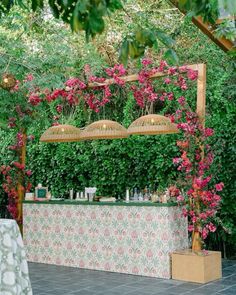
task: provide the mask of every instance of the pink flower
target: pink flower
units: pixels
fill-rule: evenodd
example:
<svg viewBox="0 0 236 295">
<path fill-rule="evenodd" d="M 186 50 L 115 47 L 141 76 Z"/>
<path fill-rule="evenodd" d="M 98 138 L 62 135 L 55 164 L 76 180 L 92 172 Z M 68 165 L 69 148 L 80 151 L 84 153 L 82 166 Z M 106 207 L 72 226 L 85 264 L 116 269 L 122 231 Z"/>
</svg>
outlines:
<svg viewBox="0 0 236 295">
<path fill-rule="evenodd" d="M 168 93 L 167 98 L 170 102 L 171 101 L 174 99 L 174 94 L 172 93 Z"/>
<path fill-rule="evenodd" d="M 214 134 L 214 130 L 211 128 L 205 128 L 204 135 L 207 137 L 212 136 Z"/>
<path fill-rule="evenodd" d="M 216 192 L 217 191 L 222 191 L 223 190 L 224 184 L 225 183 L 221 182 L 215 185 Z"/>
<path fill-rule="evenodd" d="M 58 98 L 59 97 L 61 97 L 66 98 L 68 94 L 65 90 L 61 89 L 55 89 L 50 97 L 51 100 L 54 100 Z"/>
<path fill-rule="evenodd" d="M 119 79 L 120 76 L 124 76 L 126 74 L 126 70 L 123 65 L 124 64 L 114 64 L 116 65 L 112 68 L 109 68 L 105 69 L 105 73 L 106 72 L 108 76 L 113 77 L 116 83 L 119 85 L 123 86 L 125 83 L 125 81 L 121 79 Z"/>
<path fill-rule="evenodd" d="M 184 201 L 184 197 L 182 195 L 178 195 L 180 196 L 177 196 L 177 201 L 180 202 Z"/>
<path fill-rule="evenodd" d="M 185 103 L 185 97 L 181 96 L 180 98 L 179 96 L 178 102 L 180 105 L 184 105 Z"/>
<path fill-rule="evenodd" d="M 179 68 L 179 72 L 182 73 L 187 71 L 187 67 L 185 64 L 184 66 L 180 66 Z"/>
<path fill-rule="evenodd" d="M 162 60 L 160 63 L 159 70 L 161 72 L 163 72 L 166 68 L 167 66 L 168 68 L 168 65 L 166 61 Z"/>
<path fill-rule="evenodd" d="M 204 256 L 208 255 L 209 253 L 207 250 L 203 249 L 202 252 Z"/>
<path fill-rule="evenodd" d="M 188 196 L 189 196 L 195 191 L 193 189 L 189 189 L 187 192 Z"/>
<path fill-rule="evenodd" d="M 151 64 L 152 64 L 152 60 L 148 58 L 144 58 L 142 61 L 142 65 L 147 66 Z"/>
<path fill-rule="evenodd" d="M 32 81 L 34 78 L 33 74 L 29 74 L 27 75 L 26 76 L 26 77 L 24 81 Z"/>
<path fill-rule="evenodd" d="M 38 94 L 32 93 L 31 93 L 29 97 L 28 101 L 31 105 L 36 106 L 40 104 L 41 100 L 41 99 Z"/>
<path fill-rule="evenodd" d="M 207 214 L 203 212 L 204 213 L 200 213 L 199 216 L 200 219 L 205 220 L 207 219 Z"/>
<path fill-rule="evenodd" d="M 188 213 L 187 209 L 185 208 L 183 208 L 182 211 L 183 216 L 186 217 Z"/>
<path fill-rule="evenodd" d="M 206 239 L 209 233 L 209 231 L 205 226 L 202 230 L 202 238 L 205 239 Z"/>
<path fill-rule="evenodd" d="M 56 106 L 56 111 L 60 114 L 62 112 L 63 108 L 63 106 L 59 104 L 59 105 Z"/>
<path fill-rule="evenodd" d="M 32 174 L 32 171 L 31 170 L 27 170 L 25 173 L 29 178 Z"/>
<path fill-rule="evenodd" d="M 187 75 L 188 79 L 192 80 L 196 80 L 198 76 L 198 72 L 191 69 L 188 69 L 187 71 Z"/>
<path fill-rule="evenodd" d="M 173 158 L 172 162 L 173 160 L 173 164 L 178 164 L 183 160 L 180 158 Z"/>
<path fill-rule="evenodd" d="M 19 80 L 16 80 L 16 84 L 15 85 L 10 91 L 12 93 L 17 92 L 19 90 L 20 82 Z"/>
<path fill-rule="evenodd" d="M 77 86 L 81 89 L 85 89 L 86 88 L 86 84 L 79 79 L 77 78 L 71 78 L 65 82 L 65 85 L 72 88 L 76 86 Z"/>
<path fill-rule="evenodd" d="M 16 150 L 18 148 L 17 145 L 11 145 L 7 147 L 9 148 L 7 149 L 12 150 Z"/>
<path fill-rule="evenodd" d="M 165 84 L 170 84 L 171 83 L 171 79 L 169 78 L 165 78 L 164 81 Z"/>
<path fill-rule="evenodd" d="M 16 127 L 16 123 L 14 122 L 16 122 L 16 118 L 12 117 L 8 119 L 8 126 L 9 128 L 13 128 Z"/>
<path fill-rule="evenodd" d="M 194 230 L 194 225 L 190 224 L 189 226 L 188 224 L 188 230 L 189 232 L 193 232 Z"/>
<path fill-rule="evenodd" d="M 24 170 L 25 166 L 22 164 L 18 162 L 13 162 L 13 165 L 20 170 Z"/>
<path fill-rule="evenodd" d="M 175 68 L 177 67 L 170 67 L 168 70 L 168 74 L 171 75 L 177 74 L 176 73 L 177 69 Z"/>
<path fill-rule="evenodd" d="M 206 227 L 208 228 L 210 232 L 215 232 L 216 230 L 216 226 L 214 225 L 210 222 Z"/>
</svg>

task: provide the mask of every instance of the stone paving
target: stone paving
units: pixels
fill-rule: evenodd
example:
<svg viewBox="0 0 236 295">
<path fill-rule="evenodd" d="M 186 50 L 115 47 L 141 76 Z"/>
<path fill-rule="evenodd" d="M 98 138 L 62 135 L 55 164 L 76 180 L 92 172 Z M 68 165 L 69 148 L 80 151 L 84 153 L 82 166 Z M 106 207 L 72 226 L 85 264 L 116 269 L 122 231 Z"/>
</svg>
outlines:
<svg viewBox="0 0 236 295">
<path fill-rule="evenodd" d="M 108 272 L 87 270 L 69 267 L 50 265 L 35 263 L 29 263 L 30 275 L 34 295 L 92 295 L 166 295 L 211 295 L 215 294 L 222 295 L 236 295 L 236 260 L 223 260 L 223 279 L 206 284 L 189 283 L 173 280 L 168 280 L 129 275 Z"/>
</svg>

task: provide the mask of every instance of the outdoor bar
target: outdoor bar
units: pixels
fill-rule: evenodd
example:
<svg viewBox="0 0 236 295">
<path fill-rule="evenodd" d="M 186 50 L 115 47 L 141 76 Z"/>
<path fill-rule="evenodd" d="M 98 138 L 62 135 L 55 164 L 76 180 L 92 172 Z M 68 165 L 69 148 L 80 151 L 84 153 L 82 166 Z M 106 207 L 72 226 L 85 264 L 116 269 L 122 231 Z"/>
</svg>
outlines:
<svg viewBox="0 0 236 295">
<path fill-rule="evenodd" d="M 103 202 L 86 202 L 65 200 L 66 201 L 24 201 L 23 205 L 24 223 L 24 241 L 29 261 L 36 262 L 115 272 L 171 279 L 171 268 L 170 253 L 178 249 L 188 248 L 187 219 L 181 216 L 181 208 L 174 203 L 128 202 L 117 202 L 113 203 Z"/>
</svg>

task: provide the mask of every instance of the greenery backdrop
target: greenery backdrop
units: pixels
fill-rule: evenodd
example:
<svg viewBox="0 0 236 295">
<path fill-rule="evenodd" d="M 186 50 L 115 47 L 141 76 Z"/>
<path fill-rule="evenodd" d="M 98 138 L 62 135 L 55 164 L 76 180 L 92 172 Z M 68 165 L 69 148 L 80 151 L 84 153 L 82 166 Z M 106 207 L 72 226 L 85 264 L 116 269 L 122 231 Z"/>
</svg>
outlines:
<svg viewBox="0 0 236 295">
<path fill-rule="evenodd" d="M 143 187 L 149 183 L 154 183 L 164 188 L 168 182 L 174 182 L 177 173 L 172 164 L 172 159 L 176 152 L 175 142 L 177 135 L 142 137 L 132 137 L 122 140 L 59 144 L 43 144 L 38 141 L 40 135 L 49 125 L 49 114 L 55 114 L 53 107 L 46 112 L 42 108 L 41 117 L 34 121 L 30 128 L 29 133 L 35 134 L 35 140 L 29 144 L 27 154 L 28 167 L 33 171 L 32 180 L 34 186 L 39 182 L 48 185 L 55 196 L 65 195 L 72 187 L 76 190 L 82 190 L 85 186 L 94 185 L 98 186 L 100 194 L 120 196 L 124 195 L 126 187 Z M 222 181 L 226 184 L 223 193 L 223 201 L 218 230 L 216 235 L 210 237 L 208 245 L 213 248 L 225 247 L 227 256 L 235 255 L 236 233 L 236 184 L 235 180 L 236 170 L 235 166 L 236 156 L 236 133 L 234 125 L 236 121 L 235 84 L 235 64 L 233 59 L 225 54 L 176 10 L 169 6 L 164 1 L 157 5 L 152 1 L 138 1 L 138 10 L 133 9 L 137 1 L 130 1 L 130 16 L 134 19 L 148 20 L 148 24 L 159 25 L 176 40 L 174 48 L 178 55 L 180 64 L 207 63 L 207 126 L 215 128 L 215 134 L 212 139 L 216 157 L 212 170 L 216 176 L 216 182 Z M 38 85 L 50 88 L 59 87 L 68 77 L 76 75 L 84 77 L 82 70 L 85 64 L 90 64 L 93 74 L 100 75 L 104 66 L 112 65 L 118 61 L 117 49 L 121 41 L 122 34 L 127 33 L 133 28 L 126 16 L 121 10 L 115 13 L 114 20 L 96 40 L 91 43 L 86 44 L 83 36 L 71 34 L 70 29 L 65 25 L 39 13 L 26 13 L 15 7 L 6 18 L 0 20 L 0 71 L 4 73 L 6 69 L 20 79 L 27 73 L 32 72 L 37 80 Z M 82 110 L 70 116 L 70 122 L 80 127 L 88 123 L 87 117 L 93 120 L 105 117 L 111 119 L 117 120 L 126 126 L 141 114 L 139 109 L 134 106 L 134 101 L 130 92 L 126 89 L 122 91 L 117 91 L 117 95 L 101 114 L 95 115 L 85 114 Z M 0 118 L 2 127 L 6 117 L 12 109 L 12 105 L 25 98 L 20 96 L 14 97 L 4 90 L 0 90 Z M 2 128 L 0 132 L 0 164 L 4 164 L 11 159 L 11 153 L 7 149 L 14 135 L 10 130 Z M 160 60 L 166 49 L 163 43 L 157 47 L 146 50 L 145 55 Z M 135 71 L 140 64 L 139 59 L 128 63 L 129 72 Z M 189 89 L 188 96 L 193 105 L 196 100 L 196 88 Z M 5 203 L 5 196 L 1 190 L 0 202 Z"/>
</svg>

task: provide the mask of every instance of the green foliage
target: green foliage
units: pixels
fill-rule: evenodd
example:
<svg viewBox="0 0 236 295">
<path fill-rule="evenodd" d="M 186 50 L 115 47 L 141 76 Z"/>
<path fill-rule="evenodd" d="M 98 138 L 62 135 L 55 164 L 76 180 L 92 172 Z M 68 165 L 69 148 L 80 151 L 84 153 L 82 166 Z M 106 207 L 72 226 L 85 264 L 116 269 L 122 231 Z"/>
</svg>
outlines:
<svg viewBox="0 0 236 295">
<path fill-rule="evenodd" d="M 141 137 L 136 136 L 123 140 L 83 142 L 79 143 L 45 145 L 47 144 L 38 144 L 37 139 L 34 145 L 30 146 L 28 151 L 31 161 L 27 164 L 33 171 L 33 184 L 41 182 L 49 186 L 55 196 L 66 196 L 72 186 L 77 191 L 83 190 L 87 186 L 97 186 L 99 195 L 119 196 L 124 197 L 126 187 L 132 188 L 136 187 L 143 188 L 148 184 L 160 185 L 162 187 L 166 187 L 167 183 L 173 181 L 177 174 L 172 164 L 172 155 L 178 151 L 175 145 L 175 134 L 168 137 L 162 136 Z M 166 147 L 164 153 L 162 146 Z"/>
<path fill-rule="evenodd" d="M 89 41 L 91 37 L 93 38 L 98 34 L 104 33 L 106 17 L 117 10 L 121 10 L 123 6 L 120 0 L 105 1 L 101 0 L 97 1 L 91 0 L 73 1 L 53 0 L 49 0 L 48 3 L 55 18 L 60 19 L 65 23 L 70 24 L 72 31 L 77 33 L 80 31 L 85 31 L 86 40 Z M 158 40 L 168 47 L 173 47 L 174 42 L 172 38 L 158 28 L 153 31 L 153 26 L 143 26 L 142 22 L 140 22 L 138 28 L 132 33 L 125 37 L 120 49 L 120 61 L 126 65 L 129 57 L 136 58 L 143 56 L 146 48 L 149 47 L 157 46 L 157 40 Z M 31 0 L 31 6 L 33 11 L 37 12 L 40 10 L 45 11 L 44 2 L 48 1 L 38 0 Z M 9 11 L 12 6 L 12 1 L 5 0 L 6 3 L 3 3 L 3 8 L 4 12 Z M 176 54 L 173 49 L 168 51 L 168 56 L 171 56 L 172 61 L 176 62 Z M 23 1 L 16 1 L 15 5 L 18 4 L 23 8 L 27 8 L 27 2 Z M 35 28 L 38 25 L 34 24 Z"/>
<path fill-rule="evenodd" d="M 214 31 L 214 35 L 218 38 L 226 37 L 225 38 L 232 41 L 233 43 L 236 39 L 236 29 L 234 20 L 225 20 L 221 23 L 220 23 Z"/>
<path fill-rule="evenodd" d="M 166 51 L 164 57 L 166 57 L 171 63 L 176 64 L 178 63 L 178 58 L 176 53 L 171 47 L 173 47 L 175 43 L 173 39 L 167 34 L 162 31 L 158 29 L 146 29 L 140 28 L 132 34 L 125 38 L 122 44 L 120 51 L 120 61 L 125 65 L 127 65 L 129 55 L 133 59 L 141 57 L 144 55 L 146 47 L 150 47 L 157 46 L 157 40 L 161 42 L 166 46 L 171 48 Z"/>
<path fill-rule="evenodd" d="M 210 23 L 214 24 L 216 20 L 217 20 L 219 15 L 219 11 L 218 0 L 205 0 L 201 1 L 195 0 L 180 0 L 179 3 L 180 8 L 185 10 L 188 11 L 189 16 L 196 16 L 200 15 L 203 16 L 203 20 Z"/>
</svg>

